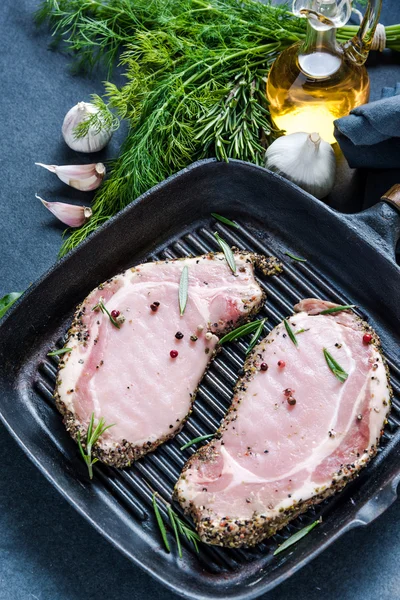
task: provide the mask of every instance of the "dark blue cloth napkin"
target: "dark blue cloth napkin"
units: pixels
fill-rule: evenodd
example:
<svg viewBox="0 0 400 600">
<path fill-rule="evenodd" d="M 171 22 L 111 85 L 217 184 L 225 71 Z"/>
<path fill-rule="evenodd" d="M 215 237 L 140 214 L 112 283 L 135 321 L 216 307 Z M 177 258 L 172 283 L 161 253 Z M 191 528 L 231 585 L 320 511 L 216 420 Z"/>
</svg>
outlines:
<svg viewBox="0 0 400 600">
<path fill-rule="evenodd" d="M 382 91 L 382 99 L 356 108 L 350 114 L 335 121 L 335 136 L 351 168 L 400 168 L 400 82 L 393 88 L 385 87 Z"/>
</svg>

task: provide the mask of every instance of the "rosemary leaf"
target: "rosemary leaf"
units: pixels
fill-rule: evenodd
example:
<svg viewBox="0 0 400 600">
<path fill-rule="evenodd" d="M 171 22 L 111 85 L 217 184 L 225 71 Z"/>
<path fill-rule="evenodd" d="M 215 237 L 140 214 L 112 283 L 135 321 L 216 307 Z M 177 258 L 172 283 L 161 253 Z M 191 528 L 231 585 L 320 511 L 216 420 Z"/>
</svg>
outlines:
<svg viewBox="0 0 400 600">
<path fill-rule="evenodd" d="M 263 330 L 263 327 L 265 323 L 266 319 L 265 318 L 259 321 L 259 325 L 254 334 L 252 338 L 246 351 L 246 356 L 252 351 L 257 342 L 257 341 Z"/>
<path fill-rule="evenodd" d="M 295 332 L 295 335 L 298 335 L 304 332 L 309 331 L 310 328 L 305 329 L 303 328 Z"/>
<path fill-rule="evenodd" d="M 154 511 L 156 518 L 161 534 L 165 547 L 168 553 L 170 553 L 170 548 L 164 523 L 160 512 L 157 504 L 156 497 L 159 495 L 156 493 L 154 493 L 152 498 L 152 502 Z"/>
<path fill-rule="evenodd" d="M 214 434 L 206 434 L 208 435 L 203 435 L 193 439 L 189 441 L 180 448 L 181 452 L 182 451 L 191 446 L 195 444 L 210 438 L 214 436 Z"/>
<path fill-rule="evenodd" d="M 300 257 L 297 256 L 289 252 L 285 252 L 284 254 L 288 256 L 294 260 L 300 262 L 307 262 L 307 259 Z"/>
<path fill-rule="evenodd" d="M 197 533 L 188 526 L 174 513 L 175 520 L 180 533 L 186 537 L 195 547 L 197 554 L 199 551 L 197 542 L 201 541 Z"/>
<path fill-rule="evenodd" d="M 291 340 L 294 344 L 296 346 L 298 346 L 298 342 L 296 338 L 295 334 L 292 329 L 287 319 L 284 319 L 284 324 L 287 332 Z"/>
<path fill-rule="evenodd" d="M 9 309 L 23 293 L 24 292 L 13 292 L 4 296 L 0 299 L 0 317 L 1 319 L 4 315 Z"/>
<path fill-rule="evenodd" d="M 92 309 L 92 311 L 95 311 L 96 309 L 100 309 L 103 314 L 107 314 L 111 322 L 116 328 L 120 329 L 120 326 L 118 322 L 112 317 L 110 313 L 107 309 L 102 301 L 100 300 Z"/>
<path fill-rule="evenodd" d="M 237 228 L 235 229 L 240 229 L 240 226 L 236 223 L 232 221 L 227 218 L 220 215 L 216 213 L 211 213 L 211 216 L 223 223 L 232 227 Z"/>
<path fill-rule="evenodd" d="M 334 375 L 338 378 L 341 383 L 343 383 L 347 380 L 348 376 L 348 375 L 343 369 L 335 360 L 327 350 L 326 348 L 323 348 L 323 351 L 325 359 L 328 365 L 328 366 Z"/>
<path fill-rule="evenodd" d="M 68 352 L 70 352 L 73 350 L 70 348 L 65 348 L 66 347 L 53 351 L 47 353 L 47 356 L 56 356 L 61 355 Z"/>
<path fill-rule="evenodd" d="M 182 557 L 182 549 L 179 535 L 178 528 L 176 523 L 175 516 L 172 510 L 170 505 L 168 505 L 168 515 L 172 526 L 174 531 L 175 536 L 178 549 L 178 554 L 181 559 Z"/>
<path fill-rule="evenodd" d="M 234 341 L 248 334 L 252 333 L 259 328 L 260 320 L 256 320 L 254 321 L 240 326 L 228 333 L 219 340 L 220 346 L 226 342 Z"/>
<path fill-rule="evenodd" d="M 231 248 L 227 242 L 222 238 L 221 238 L 217 232 L 215 232 L 214 235 L 223 252 L 228 265 L 233 273 L 236 273 L 236 264 L 235 260 L 234 255 Z"/>
<path fill-rule="evenodd" d="M 183 315 L 186 307 L 188 296 L 188 287 L 189 281 L 188 270 L 188 266 L 184 266 L 181 274 L 179 288 L 179 299 L 180 315 Z"/>
<path fill-rule="evenodd" d="M 346 310 L 352 309 L 356 307 L 356 305 L 340 305 L 342 306 L 338 306 L 334 307 L 324 310 L 318 314 L 325 315 L 340 312 Z"/>
<path fill-rule="evenodd" d="M 308 534 L 318 524 L 323 520 L 319 519 L 312 523 L 294 534 L 286 540 L 275 550 L 273 555 L 275 556 L 285 550 L 289 547 L 293 545 Z"/>
</svg>

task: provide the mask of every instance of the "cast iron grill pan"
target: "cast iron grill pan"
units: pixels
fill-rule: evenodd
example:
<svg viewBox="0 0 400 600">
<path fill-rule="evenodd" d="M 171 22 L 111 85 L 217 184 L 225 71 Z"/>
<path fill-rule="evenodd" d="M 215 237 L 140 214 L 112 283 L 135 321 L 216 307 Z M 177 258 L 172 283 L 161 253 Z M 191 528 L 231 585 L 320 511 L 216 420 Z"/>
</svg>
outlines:
<svg viewBox="0 0 400 600">
<path fill-rule="evenodd" d="M 0 328 L 0 366 L 1 416 L 11 432 L 42 471 L 83 515 L 125 554 L 179 594 L 192 598 L 253 598 L 278 584 L 353 525 L 368 523 L 393 502 L 399 474 L 400 372 L 397 363 L 399 340 L 400 274 L 393 258 L 400 220 L 392 207 L 383 203 L 356 218 L 338 215 L 297 188 L 261 168 L 236 161 L 226 165 L 204 160 L 153 189 L 47 274 L 13 310 Z M 180 447 L 195 436 L 214 433 L 231 402 L 233 387 L 243 364 L 248 339 L 225 345 L 202 381 L 191 417 L 180 434 L 123 472 L 97 463 L 94 469 L 94 480 L 91 484 L 76 445 L 65 431 L 52 397 L 59 357 L 46 357 L 49 348 L 61 347 L 76 304 L 94 287 L 123 268 L 146 261 L 168 259 L 220 250 L 212 232 L 216 231 L 236 248 L 279 257 L 284 263 L 284 275 L 270 278 L 256 274 L 268 297 L 259 317 L 266 317 L 265 335 L 292 310 L 294 304 L 303 297 L 319 297 L 343 304 L 357 304 L 363 309 L 357 313 L 368 320 L 380 334 L 390 369 L 395 398 L 377 457 L 344 492 L 309 510 L 272 538 L 253 548 L 231 550 L 200 544 L 200 554 L 183 537 L 184 557 L 179 560 L 171 533 L 171 555 L 165 553 L 151 506 L 152 489 L 168 501 L 183 465 L 196 447 L 181 451 Z M 273 558 L 275 548 L 295 532 L 321 516 L 322 524 L 291 549 Z M 242 228 L 236 231 L 209 217 L 212 210 L 236 219 Z M 307 262 L 296 262 L 284 254 L 286 250 L 305 257 Z M 168 523 L 166 512 L 160 503 L 164 521 Z M 180 507 L 174 506 L 177 513 L 183 517 Z"/>
</svg>

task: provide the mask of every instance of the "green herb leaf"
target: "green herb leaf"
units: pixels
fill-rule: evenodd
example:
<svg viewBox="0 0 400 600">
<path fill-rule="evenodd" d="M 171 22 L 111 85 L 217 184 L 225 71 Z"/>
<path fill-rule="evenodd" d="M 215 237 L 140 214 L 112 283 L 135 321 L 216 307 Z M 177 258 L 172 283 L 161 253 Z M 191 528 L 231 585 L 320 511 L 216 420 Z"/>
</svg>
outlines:
<svg viewBox="0 0 400 600">
<path fill-rule="evenodd" d="M 197 533 L 188 526 L 173 512 L 174 519 L 176 523 L 178 530 L 180 534 L 185 536 L 193 545 L 197 553 L 199 552 L 197 542 L 201 541 Z"/>
<path fill-rule="evenodd" d="M 215 435 L 213 434 L 206 434 L 208 435 L 203 435 L 193 439 L 189 441 L 180 448 L 181 452 L 182 451 L 191 446 L 195 444 L 205 440 L 213 437 Z"/>
<path fill-rule="evenodd" d="M 165 547 L 168 553 L 170 552 L 170 547 L 168 542 L 166 529 L 160 512 L 158 507 L 156 497 L 159 495 L 156 493 L 154 493 L 152 498 L 152 502 L 154 511 L 156 518 L 161 534 Z"/>
<path fill-rule="evenodd" d="M 181 274 L 179 288 L 179 299 L 180 315 L 183 315 L 186 307 L 188 296 L 188 289 L 189 281 L 188 270 L 188 266 L 184 266 Z"/>
<path fill-rule="evenodd" d="M 356 305 L 340 305 L 342 306 L 338 306 L 327 309 L 319 313 L 321 315 L 325 315 L 340 312 L 346 310 L 352 309 L 356 307 Z"/>
<path fill-rule="evenodd" d="M 220 215 L 216 213 L 211 213 L 211 216 L 215 218 L 217 220 L 225 224 L 235 228 L 240 230 L 240 226 L 236 223 L 227 218 Z"/>
<path fill-rule="evenodd" d="M 335 360 L 327 350 L 326 348 L 323 348 L 323 352 L 327 363 L 330 369 L 337 378 L 343 383 L 347 380 L 348 376 L 348 375 L 343 369 Z"/>
<path fill-rule="evenodd" d="M 100 308 L 101 312 L 107 314 L 111 322 L 116 328 L 120 329 L 120 324 L 112 317 L 110 313 L 107 309 L 102 301 L 100 301 L 92 308 L 92 312 Z"/>
<path fill-rule="evenodd" d="M 236 264 L 235 260 L 234 255 L 231 248 L 227 242 L 222 238 L 221 238 L 217 232 L 215 232 L 214 235 L 224 254 L 226 260 L 230 268 L 233 273 L 236 273 Z"/>
<path fill-rule="evenodd" d="M 283 321 L 287 332 L 291 340 L 295 345 L 296 346 L 298 346 L 298 342 L 294 333 L 287 319 L 283 319 L 285 320 Z"/>
<path fill-rule="evenodd" d="M 0 299 L 0 317 L 1 319 L 8 310 L 16 301 L 23 293 L 24 292 L 13 292 L 11 293 L 6 295 Z"/>
<path fill-rule="evenodd" d="M 257 341 L 263 330 L 263 327 L 265 323 L 266 319 L 265 318 L 259 321 L 259 326 L 256 330 L 252 338 L 246 351 L 246 356 L 252 351 L 257 342 Z"/>
<path fill-rule="evenodd" d="M 175 516 L 172 510 L 170 505 L 168 505 L 168 514 L 171 524 L 173 528 L 177 545 L 178 549 L 178 554 L 181 559 L 182 557 L 182 550 L 181 543 L 179 535 L 178 528 L 175 518 Z"/>
<path fill-rule="evenodd" d="M 289 547 L 293 545 L 308 534 L 316 525 L 323 521 L 319 519 L 311 524 L 305 527 L 291 536 L 276 549 L 273 555 L 275 556 L 285 550 Z"/>
<path fill-rule="evenodd" d="M 56 356 L 61 355 L 68 352 L 70 352 L 73 350 L 70 348 L 65 348 L 66 347 L 53 351 L 47 353 L 47 356 Z"/>
<path fill-rule="evenodd" d="M 303 328 L 295 332 L 295 335 L 298 335 L 302 333 L 310 330 L 310 328 L 305 329 Z"/>
<path fill-rule="evenodd" d="M 255 320 L 255 321 L 248 323 L 238 327 L 225 335 L 217 342 L 221 345 L 227 342 L 234 341 L 248 334 L 252 333 L 258 329 L 260 325 L 260 320 Z"/>
<path fill-rule="evenodd" d="M 300 262 L 307 262 L 307 259 L 300 257 L 297 256 L 289 252 L 285 252 L 284 254 L 288 256 L 294 260 Z"/>
<path fill-rule="evenodd" d="M 92 466 L 99 460 L 96 458 L 92 458 L 92 448 L 107 429 L 111 428 L 115 424 L 106 425 L 103 417 L 100 418 L 98 423 L 94 430 L 94 412 L 92 412 L 86 435 L 86 453 L 82 444 L 80 430 L 77 434 L 77 440 L 80 452 L 88 468 L 89 475 L 90 479 L 93 479 L 93 471 Z"/>
</svg>

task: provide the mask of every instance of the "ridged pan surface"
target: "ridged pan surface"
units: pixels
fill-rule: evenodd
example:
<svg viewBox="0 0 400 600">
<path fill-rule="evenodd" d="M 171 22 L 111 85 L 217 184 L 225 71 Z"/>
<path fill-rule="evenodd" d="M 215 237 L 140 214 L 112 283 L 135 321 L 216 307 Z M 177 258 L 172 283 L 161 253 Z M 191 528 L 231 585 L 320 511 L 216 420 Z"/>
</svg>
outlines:
<svg viewBox="0 0 400 600">
<path fill-rule="evenodd" d="M 341 216 L 286 181 L 260 168 L 233 160 L 229 165 L 204 160 L 157 186 L 107 224 L 67 258 L 56 265 L 16 304 L 0 327 L 0 414 L 5 424 L 36 465 L 82 515 L 129 558 L 175 592 L 189 598 L 255 598 L 292 574 L 349 528 L 370 522 L 394 501 L 400 472 L 400 373 L 397 365 L 400 345 L 400 271 L 393 258 L 400 227 L 400 219 L 394 208 L 382 203 L 360 216 Z M 48 351 L 61 344 L 76 306 L 96 285 L 123 269 L 141 262 L 199 254 L 218 249 L 213 231 L 238 248 L 279 257 L 284 264 L 283 276 L 269 278 L 257 273 L 258 280 L 268 295 L 261 316 L 266 317 L 265 334 L 292 311 L 293 305 L 303 297 L 318 297 L 343 304 L 356 304 L 379 334 L 389 363 L 394 394 L 393 406 L 377 457 L 344 492 L 310 510 L 272 538 L 252 549 L 229 550 L 200 544 L 200 554 L 184 541 L 183 558 L 179 559 L 170 531 L 171 554 L 165 553 L 151 505 L 152 488 L 168 500 L 184 463 L 195 449 L 179 450 L 189 439 L 215 431 L 232 398 L 232 390 L 245 356 L 246 340 L 227 344 L 212 364 L 201 385 L 191 417 L 179 435 L 123 472 L 96 463 L 93 483 L 89 481 L 76 445 L 65 431 L 52 397 L 58 359 L 46 357 Z M 272 556 L 277 545 L 296 531 L 321 516 L 322 523 L 288 551 Z M 238 231 L 213 220 L 209 213 L 216 212 L 237 220 L 241 227 Z M 297 262 L 285 255 L 287 251 L 306 258 L 308 262 Z"/>
</svg>

